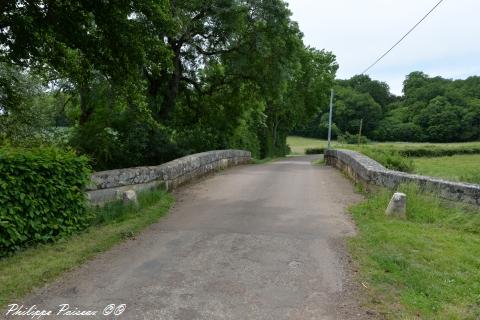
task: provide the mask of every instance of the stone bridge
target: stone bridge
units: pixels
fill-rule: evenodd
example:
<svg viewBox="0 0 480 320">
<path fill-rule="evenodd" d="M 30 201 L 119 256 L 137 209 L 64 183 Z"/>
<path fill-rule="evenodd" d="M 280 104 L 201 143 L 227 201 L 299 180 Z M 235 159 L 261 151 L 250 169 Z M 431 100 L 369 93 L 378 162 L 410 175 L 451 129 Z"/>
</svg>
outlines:
<svg viewBox="0 0 480 320">
<path fill-rule="evenodd" d="M 291 157 L 260 165 L 246 165 L 251 155 L 240 151 L 229 150 L 191 156 L 161 166 L 110 171 L 95 174 L 89 192 L 92 202 L 101 202 L 113 199 L 121 192 L 133 188 L 139 190 L 163 184 L 170 189 L 195 178 L 193 182 L 177 188 L 172 192 L 178 201 L 169 215 L 147 229 L 134 239 L 119 245 L 66 275 L 56 282 L 33 293 L 24 300 L 25 305 L 35 304 L 47 310 L 66 302 L 81 310 L 98 309 L 112 303 L 126 305 L 126 311 L 116 319 L 358 319 L 365 317 L 357 300 L 358 286 L 352 277 L 352 270 L 345 247 L 345 238 L 355 235 L 355 227 L 346 211 L 347 207 L 361 199 L 350 182 L 338 171 L 333 168 L 314 164 L 318 156 Z M 235 164 L 240 165 L 227 170 L 217 171 Z M 198 179 L 198 177 L 214 171 L 218 172 Z M 99 315 L 97 319 L 112 319 Z"/>
</svg>

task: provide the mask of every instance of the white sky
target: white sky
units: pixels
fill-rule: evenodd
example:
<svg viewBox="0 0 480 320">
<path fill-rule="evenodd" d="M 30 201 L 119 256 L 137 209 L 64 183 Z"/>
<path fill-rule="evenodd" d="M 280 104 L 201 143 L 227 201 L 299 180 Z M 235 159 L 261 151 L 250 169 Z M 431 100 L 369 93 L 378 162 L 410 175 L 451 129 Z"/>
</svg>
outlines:
<svg viewBox="0 0 480 320">
<path fill-rule="evenodd" d="M 310 46 L 331 51 L 336 55 L 340 68 L 337 74 L 338 78 L 348 78 L 363 71 L 398 40 L 436 4 L 439 0 L 286 0 L 293 14 L 293 20 L 297 21 L 304 35 L 304 42 Z M 447 78 L 465 78 L 471 75 L 480 75 L 480 0 L 445 0 L 419 27 L 376 66 L 368 72 L 371 77 L 388 83 L 393 93 L 401 94 L 403 81 L 406 75 L 412 71 L 420 70 L 432 76 L 440 75 Z"/>
</svg>

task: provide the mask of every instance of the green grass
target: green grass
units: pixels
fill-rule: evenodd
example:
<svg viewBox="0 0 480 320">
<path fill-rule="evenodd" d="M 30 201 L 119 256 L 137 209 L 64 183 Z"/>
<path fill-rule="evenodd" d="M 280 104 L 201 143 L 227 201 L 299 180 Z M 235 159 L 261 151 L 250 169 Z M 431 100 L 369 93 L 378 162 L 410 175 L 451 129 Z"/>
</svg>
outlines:
<svg viewBox="0 0 480 320">
<path fill-rule="evenodd" d="M 373 147 L 370 145 L 357 145 L 341 144 L 333 141 L 332 146 L 334 148 L 340 148 L 354 150 L 358 151 L 370 157 L 384 165 L 386 168 L 409 172 L 413 171 L 413 161 L 401 156 L 396 150 Z M 288 137 L 287 141 L 293 153 L 296 154 L 300 153 L 305 154 L 308 149 L 313 150 L 311 149 L 326 148 L 327 146 L 327 141 L 300 137 Z"/>
<path fill-rule="evenodd" d="M 480 142 L 456 143 L 408 143 L 404 142 L 374 143 L 370 143 L 366 145 L 350 145 L 333 142 L 332 147 L 354 150 L 362 153 L 370 157 L 379 162 L 386 167 L 391 169 L 443 178 L 448 180 L 468 182 L 480 184 Z M 326 147 L 327 141 L 309 138 L 295 137 L 290 137 L 286 140 L 294 153 L 305 153 L 305 149 Z"/>
<path fill-rule="evenodd" d="M 362 147 L 376 148 L 384 150 L 393 150 L 407 153 L 411 150 L 425 149 L 432 150 L 450 150 L 454 153 L 461 154 L 463 150 L 471 151 L 476 154 L 480 153 L 477 149 L 480 149 L 480 141 L 476 142 L 456 143 L 426 143 L 404 142 L 373 142 L 366 145 L 342 144 L 335 141 L 332 142 L 332 148 L 356 149 Z M 287 137 L 287 143 L 294 154 L 304 154 L 306 149 L 311 148 L 323 148 L 327 147 L 327 141 L 319 139 L 294 136 Z"/>
<path fill-rule="evenodd" d="M 312 161 L 312 164 L 315 165 L 321 165 L 321 166 L 325 165 L 325 160 L 323 156 L 322 157 L 316 160 Z"/>
<path fill-rule="evenodd" d="M 480 210 L 463 208 L 420 193 L 416 187 L 408 186 L 401 189 L 407 193 L 407 220 L 387 218 L 384 213 L 392 193 L 385 190 L 369 196 L 365 202 L 350 208 L 359 230 L 359 235 L 349 241 L 349 246 L 353 256 L 359 266 L 359 280 L 368 287 L 367 306 L 388 319 L 480 319 Z"/>
<path fill-rule="evenodd" d="M 348 148 L 357 151 L 375 160 L 381 164 L 385 167 L 389 169 L 406 172 L 414 172 L 414 164 L 412 159 L 401 155 L 397 150 L 391 149 L 374 148 L 366 146 L 359 146 L 355 148 Z"/>
<path fill-rule="evenodd" d="M 413 158 L 414 162 L 415 172 L 419 174 L 438 177 L 453 181 L 460 181 L 480 184 L 480 155 L 454 155 L 454 156 L 430 158 Z"/>
<path fill-rule="evenodd" d="M 392 148 L 400 151 L 409 149 L 410 148 L 417 148 L 421 147 L 432 148 L 456 149 L 463 148 L 476 148 L 480 147 L 480 141 L 475 142 L 471 142 L 453 143 L 428 143 L 406 142 L 372 142 L 372 145 L 379 147 L 386 148 Z"/>
<path fill-rule="evenodd" d="M 301 137 L 295 136 L 291 136 L 287 138 L 287 144 L 290 146 L 292 154 L 301 155 L 305 154 L 305 150 L 309 148 L 323 148 L 327 147 L 327 141 L 318 139 Z"/>
<path fill-rule="evenodd" d="M 41 286 L 51 281 L 67 271 L 91 259 L 97 254 L 105 251 L 124 240 L 132 237 L 147 226 L 158 221 L 160 217 L 166 214 L 174 201 L 172 196 L 160 189 L 139 194 L 139 207 L 129 206 L 124 206 L 119 203 L 110 204 L 102 208 L 94 209 L 96 216 L 93 226 L 81 233 L 53 244 L 40 245 L 18 252 L 12 256 L 0 260 L 0 308 L 13 301 L 22 297 L 30 292 L 33 288 Z"/>
</svg>

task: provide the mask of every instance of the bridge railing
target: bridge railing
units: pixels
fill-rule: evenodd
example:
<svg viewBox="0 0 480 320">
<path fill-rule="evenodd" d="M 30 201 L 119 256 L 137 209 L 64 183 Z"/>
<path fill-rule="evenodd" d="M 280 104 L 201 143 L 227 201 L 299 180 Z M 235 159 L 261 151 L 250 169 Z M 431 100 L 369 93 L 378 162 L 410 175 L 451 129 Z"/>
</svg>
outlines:
<svg viewBox="0 0 480 320">
<path fill-rule="evenodd" d="M 422 189 L 433 192 L 442 198 L 449 200 L 457 201 L 480 206 L 480 185 L 467 183 L 447 181 L 442 179 L 406 173 L 387 169 L 379 163 L 360 153 L 349 150 L 334 149 L 325 151 L 325 160 L 327 164 L 340 169 L 357 182 L 364 184 L 370 184 L 394 189 L 403 184 L 413 183 L 419 185 Z"/>
<path fill-rule="evenodd" d="M 91 204 L 100 204 L 118 199 L 122 193 L 129 190 L 140 191 L 146 190 L 162 186 L 169 190 L 171 190 L 182 184 L 209 173 L 235 165 L 249 163 L 251 160 L 251 152 L 240 150 L 218 150 L 195 154 L 171 161 L 158 166 L 138 167 L 97 172 L 92 175 L 92 183 L 87 188 L 87 195 Z"/>
</svg>

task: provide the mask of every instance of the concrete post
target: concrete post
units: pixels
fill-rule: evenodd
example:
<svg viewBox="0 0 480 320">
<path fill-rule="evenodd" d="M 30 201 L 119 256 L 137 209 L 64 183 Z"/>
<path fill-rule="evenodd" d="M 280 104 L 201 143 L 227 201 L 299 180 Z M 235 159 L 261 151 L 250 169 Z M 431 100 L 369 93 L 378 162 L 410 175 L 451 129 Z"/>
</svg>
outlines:
<svg viewBox="0 0 480 320">
<path fill-rule="evenodd" d="M 125 204 L 132 203 L 135 205 L 138 205 L 138 201 L 136 192 L 133 190 L 128 190 L 123 193 L 123 201 Z"/>
<path fill-rule="evenodd" d="M 386 215 L 388 216 L 402 218 L 406 218 L 406 194 L 396 192 L 393 196 L 386 210 Z"/>
</svg>

